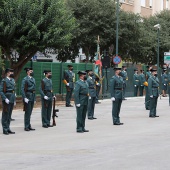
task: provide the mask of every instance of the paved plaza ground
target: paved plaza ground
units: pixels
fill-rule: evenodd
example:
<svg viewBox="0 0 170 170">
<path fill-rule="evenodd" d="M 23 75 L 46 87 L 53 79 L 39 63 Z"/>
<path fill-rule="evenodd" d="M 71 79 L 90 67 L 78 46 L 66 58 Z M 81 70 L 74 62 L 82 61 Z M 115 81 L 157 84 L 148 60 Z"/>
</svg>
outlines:
<svg viewBox="0 0 170 170">
<path fill-rule="evenodd" d="M 34 109 L 31 122 L 33 128 L 36 128 L 36 131 L 29 132 L 25 132 L 23 126 L 23 110 L 15 110 L 12 117 L 17 119 L 11 123 L 11 129 L 16 132 L 16 134 L 6 136 L 2 134 L 2 129 L 0 126 L 0 170 L 83 170 L 170 170 L 170 109 L 167 97 L 158 100 L 158 111 L 159 118 L 149 118 L 148 115 L 149 112 L 144 109 L 144 97 L 129 98 L 125 101 L 123 101 L 121 112 L 121 121 L 125 124 L 122 126 L 113 126 L 111 112 L 111 100 L 102 100 L 100 104 L 96 105 L 95 114 L 96 120 L 86 120 L 86 128 L 91 132 L 82 134 L 76 133 L 76 114 L 75 107 L 71 108 L 67 108 L 63 106 L 59 106 L 60 111 L 58 120 L 56 120 L 57 126 L 46 129 L 41 127 L 41 112 L 39 108 Z"/>
</svg>

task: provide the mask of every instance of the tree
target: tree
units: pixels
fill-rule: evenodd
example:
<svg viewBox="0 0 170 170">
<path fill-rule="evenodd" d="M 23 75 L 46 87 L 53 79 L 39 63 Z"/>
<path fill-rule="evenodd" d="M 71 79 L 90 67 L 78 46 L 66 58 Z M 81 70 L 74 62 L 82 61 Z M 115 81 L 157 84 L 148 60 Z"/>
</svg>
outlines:
<svg viewBox="0 0 170 170">
<path fill-rule="evenodd" d="M 50 48 L 59 49 L 63 48 L 71 43 L 74 27 L 75 29 L 75 20 L 73 16 L 71 11 L 68 9 L 63 0 L 5 0 L 7 1 L 1 0 L 0 11 L 0 44 L 2 47 L 2 51 L 6 58 L 6 59 L 10 61 L 10 67 L 15 69 L 15 79 L 17 79 L 23 67 L 32 57 L 37 51 L 42 51 L 49 47 Z M 15 49 L 18 53 L 17 60 L 12 54 Z"/>
<path fill-rule="evenodd" d="M 101 49 L 103 49 L 113 43 L 113 42 L 110 41 L 113 39 L 115 32 L 116 25 L 115 24 L 115 2 L 112 0 L 67 0 L 67 3 L 70 9 L 72 10 L 77 22 L 79 26 L 77 27 L 75 37 L 72 44 L 75 48 L 75 46 L 82 47 L 88 61 L 89 59 L 89 55 L 94 56 L 94 55 L 96 51 L 96 46 L 98 34 L 100 37 L 100 43 Z"/>
</svg>

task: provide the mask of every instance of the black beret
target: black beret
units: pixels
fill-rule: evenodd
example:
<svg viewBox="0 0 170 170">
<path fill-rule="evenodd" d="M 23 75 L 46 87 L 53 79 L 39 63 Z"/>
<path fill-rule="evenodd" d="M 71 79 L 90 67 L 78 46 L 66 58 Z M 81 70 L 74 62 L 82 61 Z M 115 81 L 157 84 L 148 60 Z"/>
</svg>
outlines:
<svg viewBox="0 0 170 170">
<path fill-rule="evenodd" d="M 51 70 L 45 70 L 42 72 L 46 74 L 51 72 Z"/>
<path fill-rule="evenodd" d="M 87 70 L 84 72 L 88 73 L 93 70 Z"/>
<path fill-rule="evenodd" d="M 138 71 L 138 69 L 134 69 L 134 71 Z"/>
<path fill-rule="evenodd" d="M 121 70 L 121 67 L 115 67 L 114 70 Z"/>
<path fill-rule="evenodd" d="M 80 71 L 76 74 L 82 75 L 86 75 L 86 72 L 84 71 Z"/>
<path fill-rule="evenodd" d="M 67 65 L 67 67 L 73 67 L 73 65 Z"/>
<path fill-rule="evenodd" d="M 14 72 L 14 70 L 10 68 L 6 68 L 8 69 L 5 69 L 5 73 L 12 72 Z"/>
<path fill-rule="evenodd" d="M 158 70 L 157 69 L 152 69 L 149 71 L 153 72 Z"/>
<path fill-rule="evenodd" d="M 30 70 L 34 70 L 31 68 L 24 68 L 24 69 L 26 72 Z"/>
</svg>

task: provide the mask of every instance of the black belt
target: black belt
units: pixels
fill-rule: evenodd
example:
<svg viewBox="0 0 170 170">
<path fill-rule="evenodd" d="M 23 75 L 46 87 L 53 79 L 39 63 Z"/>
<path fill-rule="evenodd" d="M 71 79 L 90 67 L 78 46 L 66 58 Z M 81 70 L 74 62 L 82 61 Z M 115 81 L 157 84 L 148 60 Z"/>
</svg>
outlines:
<svg viewBox="0 0 170 170">
<path fill-rule="evenodd" d="M 35 90 L 28 90 L 25 92 L 35 93 Z"/>
<path fill-rule="evenodd" d="M 11 91 L 6 91 L 6 93 L 14 93 L 14 90 L 9 90 Z"/>
<path fill-rule="evenodd" d="M 96 89 L 93 87 L 89 87 L 89 89 Z"/>
<path fill-rule="evenodd" d="M 115 90 L 123 90 L 123 88 L 115 88 Z"/>
<path fill-rule="evenodd" d="M 80 93 L 80 95 L 87 96 L 88 96 L 88 94 L 84 94 Z"/>
<path fill-rule="evenodd" d="M 51 92 L 52 93 L 54 91 L 50 90 L 44 90 L 44 92 Z"/>
</svg>

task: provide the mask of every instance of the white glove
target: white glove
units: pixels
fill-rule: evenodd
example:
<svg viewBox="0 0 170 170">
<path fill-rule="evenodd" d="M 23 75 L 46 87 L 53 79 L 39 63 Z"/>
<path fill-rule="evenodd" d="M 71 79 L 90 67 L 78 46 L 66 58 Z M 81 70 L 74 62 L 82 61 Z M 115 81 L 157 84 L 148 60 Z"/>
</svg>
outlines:
<svg viewBox="0 0 170 170">
<path fill-rule="evenodd" d="M 163 85 L 166 86 L 166 84 Z"/>
<path fill-rule="evenodd" d="M 8 105 L 9 103 L 9 101 L 6 97 L 5 101 Z"/>
<path fill-rule="evenodd" d="M 76 104 L 76 107 L 80 107 L 80 104 Z"/>
<path fill-rule="evenodd" d="M 153 95 L 151 95 L 150 98 L 153 98 Z"/>
<path fill-rule="evenodd" d="M 136 85 L 133 86 L 136 87 Z"/>
<path fill-rule="evenodd" d="M 69 86 L 69 83 L 67 83 L 66 86 Z"/>
<path fill-rule="evenodd" d="M 115 101 L 115 98 L 113 97 L 110 99 L 113 101 Z"/>
<path fill-rule="evenodd" d="M 29 101 L 29 99 L 25 98 L 24 99 L 25 103 L 28 103 Z"/>
<path fill-rule="evenodd" d="M 99 86 L 99 83 L 95 84 L 98 86 Z"/>
<path fill-rule="evenodd" d="M 15 92 L 15 97 L 17 97 L 16 93 Z"/>
<path fill-rule="evenodd" d="M 53 96 L 53 99 L 56 99 L 56 96 Z"/>
<path fill-rule="evenodd" d="M 34 101 L 34 104 L 36 104 L 36 101 Z"/>
<path fill-rule="evenodd" d="M 16 100 L 14 103 L 14 106 L 16 106 Z"/>
<path fill-rule="evenodd" d="M 48 96 L 44 96 L 44 99 L 47 100 L 49 99 Z"/>
<path fill-rule="evenodd" d="M 89 99 L 91 99 L 91 96 L 89 96 Z"/>
</svg>

